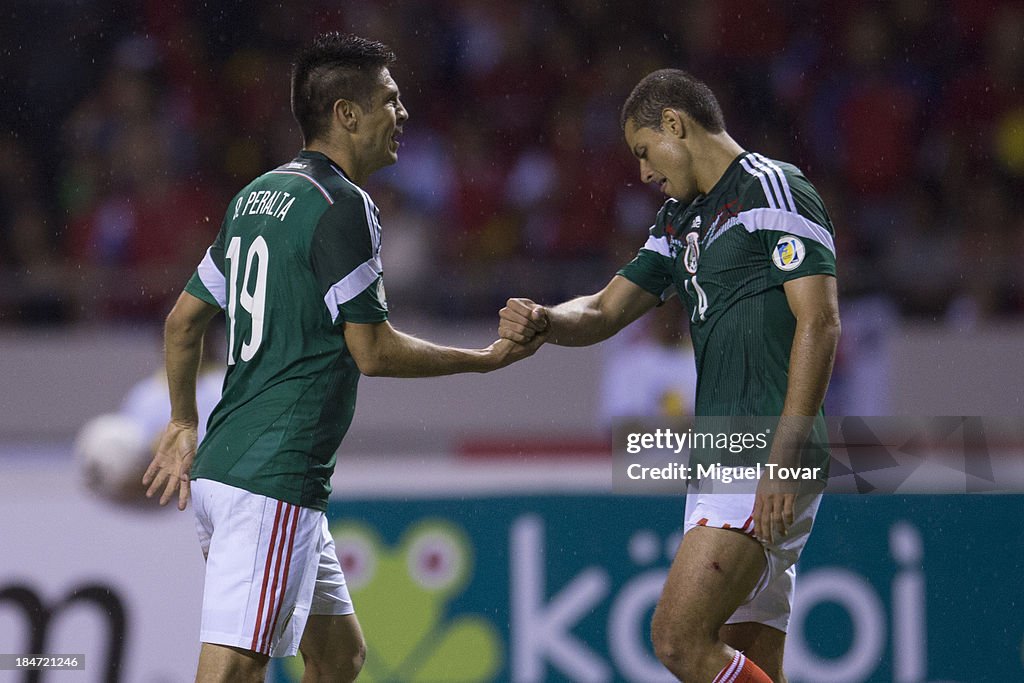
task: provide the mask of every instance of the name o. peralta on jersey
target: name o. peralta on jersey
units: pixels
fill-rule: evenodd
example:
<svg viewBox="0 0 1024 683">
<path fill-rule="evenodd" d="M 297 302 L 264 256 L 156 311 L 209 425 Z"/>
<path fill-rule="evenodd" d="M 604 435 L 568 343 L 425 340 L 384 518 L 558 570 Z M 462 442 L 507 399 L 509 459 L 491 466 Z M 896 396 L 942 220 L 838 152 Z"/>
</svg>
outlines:
<svg viewBox="0 0 1024 683">
<path fill-rule="evenodd" d="M 698 416 L 780 416 L 785 398 L 790 354 L 796 323 L 782 287 L 789 280 L 817 274 L 836 275 L 834 229 L 822 201 L 813 186 L 796 167 L 751 152 L 738 155 L 711 191 L 686 205 L 672 199 L 665 202 L 642 250 L 618 273 L 664 300 L 677 293 L 687 306 L 697 369 L 695 412 Z M 815 433 L 824 427 L 820 420 Z"/>
<path fill-rule="evenodd" d="M 376 323 L 388 319 L 380 257 L 381 233 L 378 210 L 368 194 L 348 179 L 342 170 L 322 154 L 304 151 L 296 159 L 255 179 L 232 200 L 219 233 L 185 289 L 188 293 L 226 310 L 227 368 L 222 398 L 214 410 L 192 470 L 192 477 L 211 479 L 300 506 L 326 510 L 335 453 L 352 420 L 360 373 L 343 340 L 343 322 Z"/>
</svg>

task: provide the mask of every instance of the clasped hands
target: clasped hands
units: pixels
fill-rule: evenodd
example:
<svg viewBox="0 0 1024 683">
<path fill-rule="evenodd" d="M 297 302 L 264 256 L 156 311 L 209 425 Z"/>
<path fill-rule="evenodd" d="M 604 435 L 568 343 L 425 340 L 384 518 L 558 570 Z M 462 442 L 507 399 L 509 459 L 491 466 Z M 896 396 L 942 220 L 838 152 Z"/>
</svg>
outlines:
<svg viewBox="0 0 1024 683">
<path fill-rule="evenodd" d="M 549 318 L 547 309 L 531 300 L 523 298 L 513 298 L 508 300 L 506 306 L 499 311 L 499 325 L 498 329 L 500 338 L 520 344 L 529 344 L 538 335 L 544 335 L 548 332 Z"/>
</svg>

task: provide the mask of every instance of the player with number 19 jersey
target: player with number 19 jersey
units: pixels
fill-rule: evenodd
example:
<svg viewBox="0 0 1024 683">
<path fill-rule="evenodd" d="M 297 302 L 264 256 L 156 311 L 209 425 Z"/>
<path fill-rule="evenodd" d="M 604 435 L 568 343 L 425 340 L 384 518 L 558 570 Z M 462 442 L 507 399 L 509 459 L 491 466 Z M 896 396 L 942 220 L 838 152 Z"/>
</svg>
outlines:
<svg viewBox="0 0 1024 683">
<path fill-rule="evenodd" d="M 336 451 L 352 420 L 360 373 L 344 342 L 343 322 L 376 323 L 388 319 L 380 257 L 381 235 L 378 210 L 366 192 L 350 181 L 342 170 L 321 153 L 304 151 L 294 160 L 255 179 L 232 200 L 218 235 L 186 287 L 188 293 L 227 311 L 228 367 L 221 400 L 213 412 L 191 472 L 192 479 L 210 479 L 299 506 L 326 510 Z"/>
<path fill-rule="evenodd" d="M 672 198 L 664 202 L 647 241 L 634 260 L 618 273 L 663 300 L 676 293 L 686 302 L 697 367 L 696 416 L 780 416 L 788 385 L 788 369 L 796 322 L 782 286 L 788 280 L 816 274 L 836 275 L 834 229 L 823 203 L 813 186 L 795 166 L 746 151 L 735 159 L 713 188 L 686 205 Z M 825 443 L 824 425 L 820 419 L 815 427 L 815 443 Z M 822 447 L 813 459 L 818 463 L 827 462 L 827 453 Z"/>
</svg>

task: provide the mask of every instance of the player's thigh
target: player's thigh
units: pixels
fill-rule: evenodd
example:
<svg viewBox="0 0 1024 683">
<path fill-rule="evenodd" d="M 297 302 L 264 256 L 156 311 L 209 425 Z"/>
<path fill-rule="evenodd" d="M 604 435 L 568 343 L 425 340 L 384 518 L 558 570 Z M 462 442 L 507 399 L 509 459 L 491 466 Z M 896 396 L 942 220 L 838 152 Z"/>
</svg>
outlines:
<svg viewBox="0 0 1024 683">
<path fill-rule="evenodd" d="M 786 634 L 778 629 L 756 622 L 729 623 L 721 627 L 719 634 L 720 639 L 735 649 L 741 651 L 776 682 L 786 681 L 783 674 L 783 665 Z"/>
<path fill-rule="evenodd" d="M 365 649 L 364 640 L 338 557 L 334 541 L 325 517 L 321 526 L 322 548 L 319 559 L 310 614 L 299 647 L 307 666 L 307 671 L 312 668 L 318 672 L 348 674 L 353 678 L 361 665 Z M 342 680 L 346 680 L 345 676 L 338 676 Z"/>
<path fill-rule="evenodd" d="M 246 649 L 208 643 L 203 643 L 201 648 L 196 678 L 196 683 L 240 683 L 261 682 L 265 680 L 269 657 Z"/>
<path fill-rule="evenodd" d="M 310 615 L 299 648 L 307 667 L 312 665 L 325 672 L 346 671 L 355 666 L 357 671 L 365 652 L 364 638 L 356 615 L 352 613 L 343 615 Z"/>
<path fill-rule="evenodd" d="M 743 601 L 747 599 L 761 578 L 765 568 L 764 550 L 757 540 L 741 532 L 710 527 L 698 526 L 686 533 L 671 566 L 661 597 L 655 611 L 653 627 L 656 631 L 667 629 L 702 635 L 713 640 L 717 639 L 719 629 Z"/>
</svg>

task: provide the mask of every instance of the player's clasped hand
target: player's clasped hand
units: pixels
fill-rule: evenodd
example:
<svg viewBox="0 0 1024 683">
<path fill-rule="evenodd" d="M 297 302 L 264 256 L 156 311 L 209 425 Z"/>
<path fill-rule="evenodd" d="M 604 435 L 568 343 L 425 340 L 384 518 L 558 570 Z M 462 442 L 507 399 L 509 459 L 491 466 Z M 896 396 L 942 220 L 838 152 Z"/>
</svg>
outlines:
<svg viewBox="0 0 1024 683">
<path fill-rule="evenodd" d="M 536 334 L 529 341 L 521 343 L 511 341 L 507 339 L 498 339 L 487 349 L 497 359 L 498 367 L 506 367 L 506 366 L 533 355 L 547 339 L 547 334 Z"/>
<path fill-rule="evenodd" d="M 794 505 L 796 497 L 792 484 L 761 478 L 756 493 L 752 516 L 754 521 L 754 536 L 764 543 L 772 544 L 780 540 L 784 536 L 794 521 Z"/>
<path fill-rule="evenodd" d="M 163 491 L 158 502 L 161 506 L 166 505 L 177 491 L 178 495 L 178 509 L 183 511 L 187 507 L 190 495 L 190 471 L 196 452 L 198 438 L 196 425 L 172 420 L 169 424 L 161 438 L 152 461 L 142 478 L 143 485 L 148 487 L 146 495 L 151 499 L 162 487 Z"/>
<path fill-rule="evenodd" d="M 529 299 L 521 298 L 513 298 L 508 300 L 506 306 L 499 311 L 499 337 L 521 344 L 529 342 L 539 333 L 546 332 L 548 325 L 548 315 L 545 308 Z"/>
</svg>

